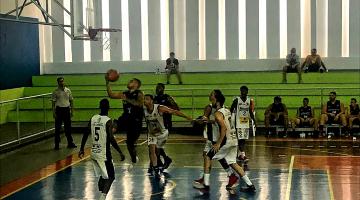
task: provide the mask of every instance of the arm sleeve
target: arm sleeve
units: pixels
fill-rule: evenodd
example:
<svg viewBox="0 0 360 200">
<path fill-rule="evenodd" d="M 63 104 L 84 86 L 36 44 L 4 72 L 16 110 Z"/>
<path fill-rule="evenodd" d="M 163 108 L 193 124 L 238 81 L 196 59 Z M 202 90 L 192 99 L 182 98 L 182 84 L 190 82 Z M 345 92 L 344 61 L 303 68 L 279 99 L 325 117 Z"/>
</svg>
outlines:
<svg viewBox="0 0 360 200">
<path fill-rule="evenodd" d="M 57 98 L 56 97 L 56 91 L 53 91 L 52 96 L 52 101 L 55 102 L 56 102 Z"/>
<path fill-rule="evenodd" d="M 73 98 L 72 93 L 70 89 L 68 89 L 69 93 L 69 100 L 72 101 L 73 101 Z"/>
</svg>

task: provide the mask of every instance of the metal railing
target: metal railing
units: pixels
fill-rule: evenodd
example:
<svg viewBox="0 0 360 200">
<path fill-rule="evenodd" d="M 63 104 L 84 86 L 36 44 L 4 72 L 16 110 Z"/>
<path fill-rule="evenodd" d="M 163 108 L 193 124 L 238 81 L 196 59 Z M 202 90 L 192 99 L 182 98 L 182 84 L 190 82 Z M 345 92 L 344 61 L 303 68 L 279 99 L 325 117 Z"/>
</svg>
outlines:
<svg viewBox="0 0 360 200">
<path fill-rule="evenodd" d="M 12 134 L 16 133 L 16 137 L 8 137 L 8 141 L 0 141 L 0 148 L 13 144 L 20 144 L 24 141 L 36 137 L 45 137 L 50 131 L 54 130 L 54 125 L 48 122 L 48 118 L 53 115 L 47 111 L 51 108 L 51 103 L 50 99 L 51 93 L 43 94 L 19 98 L 0 102 L 0 112 L 10 110 L 6 105 L 16 111 L 16 119 L 15 126 L 7 125 L 15 122 L 0 125 L 1 135 L 3 139 L 4 131 L 10 127 L 11 131 L 7 130 L 8 134 Z M 340 99 L 342 95 L 351 96 L 356 98 L 360 98 L 360 88 L 342 87 L 321 87 L 317 88 L 300 88 L 295 90 L 293 89 L 272 89 L 268 88 L 264 89 L 250 89 L 249 96 L 251 96 L 255 99 L 256 108 L 260 109 L 264 109 L 266 105 L 258 106 L 257 102 L 266 96 L 267 100 L 265 104 L 271 103 L 273 99 L 269 96 L 274 96 L 274 93 L 285 96 L 283 99 L 286 104 L 286 98 L 290 96 L 299 98 L 299 102 L 295 105 L 299 107 L 302 103 L 302 98 L 308 96 L 315 96 L 320 102 L 310 102 L 313 107 L 319 109 L 327 100 L 326 95 L 331 91 L 348 90 L 346 93 L 339 93 L 338 96 Z M 166 92 L 176 97 L 188 97 L 190 100 L 186 100 L 187 108 L 191 110 L 191 116 L 195 118 L 196 109 L 202 109 L 206 104 L 202 104 L 208 100 L 203 101 L 214 88 L 185 88 L 183 89 L 167 89 Z M 20 110 L 24 108 L 20 107 L 20 102 L 29 101 L 30 105 L 32 100 L 42 98 L 42 121 L 39 123 L 35 123 L 35 127 L 26 127 L 26 122 L 21 121 L 21 114 Z M 105 89 L 103 90 L 72 90 L 73 94 L 80 91 L 84 91 L 86 95 L 84 96 L 75 96 L 75 98 L 86 97 L 94 98 L 96 97 L 103 98 L 104 96 L 94 94 L 95 91 L 107 93 Z M 239 95 L 239 88 L 228 88 L 224 85 L 221 89 L 225 96 L 229 96 L 234 97 Z M 149 93 L 154 93 L 155 90 L 145 89 L 144 92 Z M 227 98 L 226 105 L 231 105 L 232 99 Z M 350 98 L 343 104 L 348 105 Z M 27 109 L 23 102 L 21 105 Z M 27 111 L 31 113 L 31 109 Z M 41 116 L 33 116 L 37 118 Z M 87 95 L 88 92 L 91 95 Z"/>
<path fill-rule="evenodd" d="M 0 124 L 0 135 L 1 133 L 0 149 L 15 144 L 21 144 L 25 141 L 30 140 L 36 137 L 43 137 L 47 135 L 50 131 L 54 130 L 54 126 L 48 123 L 47 116 L 47 105 L 50 101 L 51 93 L 43 94 L 25 97 L 10 100 L 2 101 L 0 103 L 0 113 L 7 113 L 4 117 L 8 117 L 8 112 L 15 110 L 16 122 L 7 122 L 7 120 L 0 119 L 1 122 L 4 121 L 8 123 Z M 23 122 L 21 121 L 20 106 L 20 102 L 29 101 L 30 105 L 32 100 L 42 98 L 42 109 L 43 113 L 41 122 L 33 123 Z M 35 117 L 40 117 L 38 116 L 32 116 Z M 0 117 L 5 115 L 3 114 Z"/>
</svg>

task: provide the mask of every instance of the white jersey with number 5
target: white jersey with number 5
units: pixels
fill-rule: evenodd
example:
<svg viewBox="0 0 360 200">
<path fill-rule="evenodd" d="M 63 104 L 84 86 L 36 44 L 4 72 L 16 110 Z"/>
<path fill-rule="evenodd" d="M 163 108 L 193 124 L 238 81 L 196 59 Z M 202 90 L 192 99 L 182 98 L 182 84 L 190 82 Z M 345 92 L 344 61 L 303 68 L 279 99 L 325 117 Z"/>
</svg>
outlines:
<svg viewBox="0 0 360 200">
<path fill-rule="evenodd" d="M 92 143 L 91 154 L 91 158 L 97 160 L 107 160 L 107 145 L 108 147 L 107 140 L 106 123 L 110 120 L 111 120 L 108 116 L 94 115 L 91 119 L 91 131 Z"/>
</svg>

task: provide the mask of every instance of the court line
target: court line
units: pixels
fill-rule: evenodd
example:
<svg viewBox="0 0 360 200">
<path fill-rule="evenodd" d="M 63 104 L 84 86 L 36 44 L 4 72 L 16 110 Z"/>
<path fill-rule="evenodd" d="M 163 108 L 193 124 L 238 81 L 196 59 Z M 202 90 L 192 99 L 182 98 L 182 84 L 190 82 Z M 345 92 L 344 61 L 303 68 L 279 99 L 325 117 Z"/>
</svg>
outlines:
<svg viewBox="0 0 360 200">
<path fill-rule="evenodd" d="M 5 185 L 1 187 L 0 195 L 0 199 L 3 199 L 12 195 L 32 185 L 53 175 L 68 168 L 85 160 L 89 158 L 90 156 L 90 147 L 89 147 L 85 149 L 85 153 L 89 155 L 82 158 L 83 159 L 78 158 L 78 153 L 74 153 L 66 157 L 65 159 L 59 160 L 38 170 L 37 170 L 26 176 L 22 177 L 10 182 Z M 119 143 L 125 141 L 125 139 L 119 139 L 117 142 Z M 63 165 L 62 167 L 58 168 L 57 169 L 57 165 Z M 70 163 L 67 162 L 70 160 Z"/>
<path fill-rule="evenodd" d="M 287 184 L 287 188 L 285 198 L 285 200 L 289 200 L 290 198 L 291 187 L 292 181 L 292 176 L 293 170 L 294 160 L 295 156 L 293 155 L 292 154 L 291 159 L 289 166 L 288 180 Z"/>
<path fill-rule="evenodd" d="M 173 184 L 171 184 L 172 186 L 161 192 L 151 194 L 150 196 L 154 196 L 165 193 L 165 192 L 169 192 L 173 190 L 177 185 L 175 181 L 169 180 L 167 181 Z"/>
<path fill-rule="evenodd" d="M 329 188 L 330 200 L 334 200 L 334 195 L 333 191 L 332 182 L 330 174 L 330 170 L 328 168 L 327 170 L 328 184 Z"/>
</svg>

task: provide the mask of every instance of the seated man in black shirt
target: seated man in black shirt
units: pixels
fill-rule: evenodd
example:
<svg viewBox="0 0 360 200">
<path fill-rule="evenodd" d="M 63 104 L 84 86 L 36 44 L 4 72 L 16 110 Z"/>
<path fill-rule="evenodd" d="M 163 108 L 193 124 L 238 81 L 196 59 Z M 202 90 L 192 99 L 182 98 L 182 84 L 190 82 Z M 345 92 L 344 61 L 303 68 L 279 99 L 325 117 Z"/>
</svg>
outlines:
<svg viewBox="0 0 360 200">
<path fill-rule="evenodd" d="M 323 128 L 325 124 L 341 123 L 343 127 L 344 128 L 345 128 L 347 124 L 346 120 L 344 104 L 339 101 L 341 100 L 336 100 L 336 92 L 330 92 L 329 99 L 329 100 L 326 105 L 323 106 L 322 111 L 320 122 L 320 126 L 319 127 L 321 136 L 323 136 Z"/>
<path fill-rule="evenodd" d="M 275 98 L 274 96 L 274 103 L 270 104 L 266 110 L 265 113 L 265 127 L 268 135 L 270 133 L 269 129 L 270 125 L 283 125 L 286 133 L 288 126 L 288 112 L 286 106 L 286 105 L 281 102 L 281 98 L 280 96 L 276 96 Z"/>
<path fill-rule="evenodd" d="M 165 69 L 167 77 L 167 84 L 170 84 L 170 78 L 171 74 L 176 74 L 180 85 L 181 83 L 182 85 L 181 75 L 179 69 L 179 63 L 178 59 L 175 58 L 175 53 L 173 52 L 170 53 L 170 59 L 169 57 L 166 61 L 166 67 Z"/>
<path fill-rule="evenodd" d="M 293 128 L 294 130 L 296 126 L 298 127 L 311 126 L 315 129 L 313 130 L 317 130 L 318 122 L 316 118 L 314 117 L 315 115 L 314 110 L 312 107 L 308 106 L 309 102 L 309 100 L 308 98 L 304 98 L 303 101 L 303 106 L 298 108 L 297 112 L 296 117 L 293 121 Z"/>
<path fill-rule="evenodd" d="M 349 128 L 350 134 L 353 134 L 353 124 L 355 123 L 360 124 L 360 109 L 358 103 L 357 105 L 357 100 L 354 98 L 352 98 L 351 101 L 351 103 L 349 107 L 350 108 L 348 116 L 347 116 L 349 124 Z"/>
</svg>

